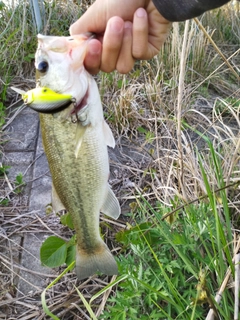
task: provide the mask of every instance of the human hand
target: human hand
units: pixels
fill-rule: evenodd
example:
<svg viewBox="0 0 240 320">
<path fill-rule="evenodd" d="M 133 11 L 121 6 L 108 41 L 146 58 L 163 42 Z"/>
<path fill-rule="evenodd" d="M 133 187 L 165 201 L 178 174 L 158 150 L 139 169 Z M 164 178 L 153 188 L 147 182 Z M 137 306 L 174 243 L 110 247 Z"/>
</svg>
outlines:
<svg viewBox="0 0 240 320">
<path fill-rule="evenodd" d="M 167 37 L 171 24 L 170 22 L 163 18 L 154 5 L 151 0 L 123 0 L 119 1 L 111 0 L 96 0 L 90 8 L 85 12 L 83 16 L 70 27 L 70 34 L 74 35 L 86 32 L 91 32 L 95 34 L 96 38 L 89 41 L 87 52 L 84 63 L 86 68 L 90 73 L 95 74 L 100 70 L 106 72 L 110 72 L 116 69 L 121 73 L 128 73 L 132 68 L 136 59 L 148 60 L 155 56 L 159 51 Z"/>
</svg>

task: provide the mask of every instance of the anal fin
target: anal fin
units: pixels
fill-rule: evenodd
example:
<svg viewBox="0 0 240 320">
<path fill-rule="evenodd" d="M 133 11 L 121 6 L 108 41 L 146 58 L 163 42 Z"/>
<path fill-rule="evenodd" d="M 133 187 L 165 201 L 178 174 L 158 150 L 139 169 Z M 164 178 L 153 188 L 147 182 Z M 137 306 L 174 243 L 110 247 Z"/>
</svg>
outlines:
<svg viewBox="0 0 240 320">
<path fill-rule="evenodd" d="M 120 207 L 119 202 L 115 195 L 109 185 L 108 187 L 107 194 L 105 200 L 101 209 L 101 212 L 110 217 L 116 220 L 119 216 L 121 212 L 121 208 Z"/>
</svg>

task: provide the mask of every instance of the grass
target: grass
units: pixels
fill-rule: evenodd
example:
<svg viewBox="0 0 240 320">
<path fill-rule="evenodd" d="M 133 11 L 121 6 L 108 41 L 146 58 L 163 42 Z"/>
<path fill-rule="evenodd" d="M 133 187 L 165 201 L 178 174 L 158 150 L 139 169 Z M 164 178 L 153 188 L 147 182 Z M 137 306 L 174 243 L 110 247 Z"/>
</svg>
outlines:
<svg viewBox="0 0 240 320">
<path fill-rule="evenodd" d="M 58 318 L 72 319 L 76 317 L 106 319 L 213 319 L 213 312 L 216 319 L 234 319 L 239 293 L 234 291 L 237 282 L 235 268 L 239 246 L 239 183 L 240 179 L 239 158 L 240 137 L 239 80 L 239 4 L 235 3 L 235 12 L 231 5 L 215 10 L 187 23 L 174 24 L 171 34 L 158 56 L 150 61 L 138 61 L 132 71 L 126 75 L 100 73 L 97 79 L 103 103 L 105 116 L 113 131 L 117 142 L 117 151 L 111 161 L 111 182 L 123 208 L 123 217 L 115 223 L 103 217 L 101 221 L 102 234 L 111 243 L 119 264 L 119 276 L 111 279 L 107 277 L 92 277 L 79 285 L 73 272 L 53 280 L 44 292 L 44 310 L 48 310 Z M 36 31 L 27 2 L 23 1 L 15 7 L 3 7 L 0 12 L 8 19 L 0 19 L 1 32 L 0 79 L 0 125 L 11 120 L 5 110 L 14 109 L 15 96 L 9 89 L 10 84 L 25 89 L 34 86 L 33 54 L 36 48 Z M 22 220 L 30 219 L 34 234 L 46 232 L 54 237 L 58 234 L 69 240 L 73 233 L 57 223 L 61 219 L 50 216 L 38 218 L 19 208 L 13 208 L 10 201 L 2 209 L 5 235 L 0 242 L 1 247 L 7 241 L 11 244 L 18 228 L 26 233 Z M 45 28 L 43 32 L 56 35 L 67 35 L 69 25 L 81 12 L 73 1 L 66 6 L 64 1 L 45 3 Z M 11 249 L 0 253 L 1 273 L 13 275 L 0 284 L 5 289 L 1 299 L 17 296 L 12 279 L 14 272 L 11 262 Z M 22 305 L 20 309 L 16 302 L 23 298 L 7 302 L 5 312 L 10 318 L 16 310 L 20 314 L 36 315 L 31 308 Z M 1 166 L 3 172 L 2 189 L 7 188 L 7 163 Z M 23 178 L 20 174 L 15 181 L 16 189 L 22 190 Z M 82 12 L 89 5 L 88 1 L 82 1 Z M 60 267 L 55 274 L 61 274 L 64 270 Z M 23 254 L 27 248 L 21 247 Z M 22 24 L 23 13 L 25 18 Z"/>
<path fill-rule="evenodd" d="M 109 299 L 109 304 L 100 319 L 161 319 L 205 319 L 210 306 L 213 306 L 223 319 L 231 319 L 234 308 L 234 300 L 231 290 L 225 290 L 222 295 L 222 302 L 221 309 L 214 301 L 214 296 L 223 282 L 229 267 L 234 270 L 232 260 L 235 255 L 233 247 L 237 245 L 234 239 L 237 233 L 232 232 L 230 221 L 228 201 L 222 182 L 222 172 L 219 166 L 219 160 L 210 142 L 211 157 L 214 164 L 215 174 L 219 184 L 218 187 L 220 191 L 216 193 L 211 188 L 204 167 L 202 158 L 199 154 L 199 161 L 207 193 L 207 197 L 198 204 L 188 204 L 172 213 L 173 217 L 167 222 L 162 219 L 167 207 L 157 203 L 151 206 L 147 200 L 141 196 L 137 203 L 137 212 L 135 213 L 136 225 L 131 227 L 128 231 L 123 231 L 117 234 L 117 239 L 127 248 L 127 252 L 119 257 L 120 272 L 129 276 L 120 284 L 116 295 Z"/>
</svg>

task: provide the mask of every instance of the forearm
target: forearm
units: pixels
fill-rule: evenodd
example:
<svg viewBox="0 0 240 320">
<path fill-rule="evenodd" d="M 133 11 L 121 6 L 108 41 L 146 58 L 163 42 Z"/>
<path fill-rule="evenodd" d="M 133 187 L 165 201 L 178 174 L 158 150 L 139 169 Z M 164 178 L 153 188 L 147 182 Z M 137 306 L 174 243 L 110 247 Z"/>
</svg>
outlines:
<svg viewBox="0 0 240 320">
<path fill-rule="evenodd" d="M 195 17 L 207 11 L 221 6 L 230 1 L 228 0 L 152 0 L 156 7 L 162 15 L 165 18 L 170 21 L 182 21 L 190 19 Z"/>
</svg>

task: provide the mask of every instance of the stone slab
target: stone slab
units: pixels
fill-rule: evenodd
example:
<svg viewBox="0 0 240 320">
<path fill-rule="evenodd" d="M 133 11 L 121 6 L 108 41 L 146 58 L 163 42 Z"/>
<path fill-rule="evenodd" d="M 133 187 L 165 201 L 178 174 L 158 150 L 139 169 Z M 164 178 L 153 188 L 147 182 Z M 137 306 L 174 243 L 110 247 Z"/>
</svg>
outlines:
<svg viewBox="0 0 240 320">
<path fill-rule="evenodd" d="M 16 193 L 14 197 L 13 196 L 14 205 L 21 205 L 28 206 L 28 201 L 32 183 L 32 177 L 34 158 L 34 152 L 5 152 L 4 156 L 2 160 L 3 164 L 11 167 L 7 171 L 7 177 L 13 189 L 16 185 L 16 177 L 20 174 L 24 175 L 22 179 L 25 184 L 21 189 L 22 189 L 21 193 Z M 5 195 L 11 192 L 9 186 L 5 183 Z"/>
<path fill-rule="evenodd" d="M 36 149 L 36 160 L 34 165 L 33 174 L 33 181 L 31 191 L 30 201 L 29 206 L 30 210 L 39 210 L 39 215 L 45 214 L 45 206 L 51 202 L 51 190 L 52 182 L 47 160 L 43 148 L 42 144 L 41 133 L 39 129 L 37 148 Z"/>
<path fill-rule="evenodd" d="M 43 233 L 31 234 L 30 233 L 25 235 L 23 246 L 22 256 L 21 263 L 21 267 L 25 269 L 20 270 L 19 277 L 20 275 L 18 286 L 18 296 L 23 295 L 33 294 L 36 292 L 43 291 L 46 287 L 48 285 L 47 280 L 47 275 L 52 274 L 52 269 L 41 266 L 40 255 L 40 248 L 43 241 L 46 237 Z"/>
<path fill-rule="evenodd" d="M 52 274 L 53 270 L 42 266 L 40 260 L 40 248 L 43 241 L 50 234 L 44 233 L 32 234 L 25 234 L 23 245 L 22 259 L 21 262 L 22 267 L 30 270 L 29 272 L 25 270 L 20 270 L 20 276 L 18 286 L 18 295 L 22 294 L 26 295 L 40 290 L 42 291 L 46 286 L 46 274 Z M 45 216 L 45 206 L 51 202 L 51 178 L 46 157 L 43 150 L 40 131 L 38 128 L 38 138 L 35 155 L 35 159 L 33 169 L 33 180 L 30 193 L 29 207 L 29 211 L 36 211 L 36 214 L 40 217 Z M 35 272 L 31 272 L 32 269 Z"/>
<path fill-rule="evenodd" d="M 8 172 L 7 174 L 9 179 L 14 180 L 17 174 L 21 173 L 24 174 L 25 179 L 30 179 L 32 175 L 32 166 L 34 159 L 34 153 L 32 152 L 8 152 L 6 150 L 3 158 L 2 161 L 4 165 L 7 165 L 11 167 L 7 170 Z"/>
<path fill-rule="evenodd" d="M 4 146 L 5 152 L 10 151 L 21 151 L 19 152 L 28 151 L 34 151 L 35 149 L 38 135 L 39 121 L 39 117 L 37 113 L 32 111 L 28 108 L 20 112 L 10 125 L 6 128 L 5 133 L 4 140 L 8 141 Z"/>
</svg>

